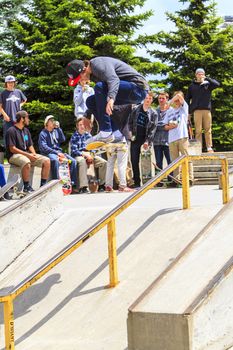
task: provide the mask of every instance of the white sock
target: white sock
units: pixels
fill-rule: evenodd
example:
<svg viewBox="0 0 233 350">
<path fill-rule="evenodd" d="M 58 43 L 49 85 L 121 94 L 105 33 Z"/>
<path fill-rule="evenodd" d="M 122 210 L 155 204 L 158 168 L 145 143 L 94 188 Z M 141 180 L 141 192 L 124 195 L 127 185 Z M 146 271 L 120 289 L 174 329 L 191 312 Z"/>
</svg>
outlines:
<svg viewBox="0 0 233 350">
<path fill-rule="evenodd" d="M 99 133 L 101 137 L 105 138 L 111 135 L 113 133 L 110 131 L 106 131 L 108 132 L 104 131 L 100 131 Z"/>
</svg>

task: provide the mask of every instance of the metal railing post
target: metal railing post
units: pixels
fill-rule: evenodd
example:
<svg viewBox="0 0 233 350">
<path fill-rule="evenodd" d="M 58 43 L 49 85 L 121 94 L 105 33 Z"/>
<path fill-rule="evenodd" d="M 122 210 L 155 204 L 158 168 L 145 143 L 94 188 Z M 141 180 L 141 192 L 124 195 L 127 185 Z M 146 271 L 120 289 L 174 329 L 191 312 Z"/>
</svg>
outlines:
<svg viewBox="0 0 233 350">
<path fill-rule="evenodd" d="M 190 158 L 186 157 L 183 162 L 182 165 L 182 189 L 183 205 L 183 209 L 189 209 L 190 207 L 190 197 L 189 180 L 189 159 Z"/>
<path fill-rule="evenodd" d="M 109 264 L 109 270 L 110 278 L 109 287 L 114 287 L 119 283 L 118 278 L 117 258 L 116 238 L 116 233 L 115 218 L 114 218 L 107 224 L 108 240 L 108 244 Z"/>
<path fill-rule="evenodd" d="M 221 158 L 222 174 L 222 194 L 223 204 L 224 204 L 228 203 L 230 198 L 229 189 L 229 182 L 228 165 L 228 159 L 226 158 L 222 159 Z"/>
<path fill-rule="evenodd" d="M 6 350 L 13 350 L 15 349 L 14 342 L 14 322 L 13 305 L 13 301 L 10 297 L 7 301 L 4 301 L 4 315 L 5 335 L 5 342 Z"/>
</svg>

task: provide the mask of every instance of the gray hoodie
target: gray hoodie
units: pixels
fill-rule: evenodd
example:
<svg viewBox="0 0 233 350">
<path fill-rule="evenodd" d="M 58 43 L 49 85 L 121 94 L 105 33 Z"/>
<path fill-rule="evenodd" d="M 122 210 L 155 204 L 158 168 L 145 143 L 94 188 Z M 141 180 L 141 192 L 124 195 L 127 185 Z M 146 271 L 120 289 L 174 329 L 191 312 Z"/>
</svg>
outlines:
<svg viewBox="0 0 233 350">
<path fill-rule="evenodd" d="M 114 58 L 108 57 L 97 57 L 90 60 L 91 70 L 92 68 L 92 74 L 91 79 L 96 82 L 102 81 L 107 83 L 108 87 L 108 98 L 115 100 L 116 96 L 118 92 L 120 80 L 126 81 L 134 83 L 142 89 L 149 90 L 148 84 L 143 76 L 139 74 L 136 70 L 124 62 Z"/>
</svg>

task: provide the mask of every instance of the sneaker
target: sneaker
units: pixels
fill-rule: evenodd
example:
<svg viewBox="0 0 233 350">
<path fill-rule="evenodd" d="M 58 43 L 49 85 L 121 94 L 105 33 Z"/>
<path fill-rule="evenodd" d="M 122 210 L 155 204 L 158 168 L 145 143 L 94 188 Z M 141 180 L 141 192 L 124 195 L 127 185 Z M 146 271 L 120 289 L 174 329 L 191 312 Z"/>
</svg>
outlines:
<svg viewBox="0 0 233 350">
<path fill-rule="evenodd" d="M 92 137 L 87 140 L 86 139 L 86 144 L 87 144 L 99 141 L 100 142 L 110 143 L 114 141 L 114 135 L 111 133 L 109 133 L 106 137 L 102 136 L 101 132 L 98 133 L 98 134 Z"/>
<path fill-rule="evenodd" d="M 34 190 L 31 186 L 32 185 L 27 185 L 29 186 L 24 187 L 23 192 L 27 194 L 27 193 L 31 193 L 35 191 Z"/>
<path fill-rule="evenodd" d="M 105 192 L 106 192 L 108 193 L 113 192 L 113 188 L 110 186 L 105 186 Z"/>
<path fill-rule="evenodd" d="M 214 153 L 214 149 L 213 151 L 212 147 L 208 147 L 207 150 L 208 153 Z"/>
<path fill-rule="evenodd" d="M 100 185 L 99 184 L 98 192 L 104 192 L 106 189 L 104 184 Z"/>
<path fill-rule="evenodd" d="M 83 187 L 79 189 L 79 193 L 86 193 L 86 194 L 91 192 L 89 191 L 88 187 L 84 186 L 86 187 Z"/>
<path fill-rule="evenodd" d="M 118 191 L 121 192 L 134 192 L 135 190 L 135 189 L 127 187 L 128 186 L 119 186 Z"/>
<path fill-rule="evenodd" d="M 132 189 L 137 189 L 141 187 L 140 184 L 134 184 L 130 186 Z"/>
<path fill-rule="evenodd" d="M 3 197 L 4 197 L 5 200 L 11 200 L 12 198 L 12 196 L 8 193 L 10 192 L 6 192 Z"/>
</svg>

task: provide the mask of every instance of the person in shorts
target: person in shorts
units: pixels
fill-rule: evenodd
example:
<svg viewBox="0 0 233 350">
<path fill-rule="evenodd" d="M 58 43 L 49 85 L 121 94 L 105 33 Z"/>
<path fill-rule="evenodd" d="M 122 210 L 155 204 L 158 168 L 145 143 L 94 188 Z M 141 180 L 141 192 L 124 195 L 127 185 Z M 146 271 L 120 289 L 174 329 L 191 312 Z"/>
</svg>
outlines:
<svg viewBox="0 0 233 350">
<path fill-rule="evenodd" d="M 36 153 L 33 144 L 30 132 L 27 127 L 29 124 L 29 114 L 23 110 L 16 113 L 16 121 L 15 125 L 9 128 L 6 134 L 6 153 L 9 163 L 21 168 L 21 173 L 23 181 L 23 191 L 26 193 L 30 193 L 34 191 L 29 182 L 30 178 L 30 172 L 31 166 L 36 166 L 41 167 L 41 187 L 46 183 L 49 176 L 50 168 L 50 160 L 49 158 Z"/>
</svg>

